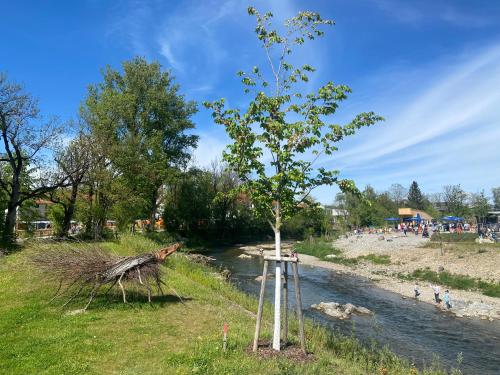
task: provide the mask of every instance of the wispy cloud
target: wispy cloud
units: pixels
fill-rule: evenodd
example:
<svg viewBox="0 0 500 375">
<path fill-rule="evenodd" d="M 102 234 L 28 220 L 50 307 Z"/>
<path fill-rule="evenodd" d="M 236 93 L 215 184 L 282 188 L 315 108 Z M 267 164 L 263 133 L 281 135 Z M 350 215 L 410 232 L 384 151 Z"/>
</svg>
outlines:
<svg viewBox="0 0 500 375">
<path fill-rule="evenodd" d="M 386 116 L 386 123 L 361 131 L 359 136 L 343 144 L 341 150 L 334 158 L 321 160 L 324 166 L 340 168 L 346 177 L 352 177 L 362 184 L 370 183 L 382 190 L 394 182 L 406 182 L 416 179 L 428 184 L 427 188 L 435 191 L 447 183 L 461 183 L 472 191 L 493 186 L 500 172 L 499 162 L 487 162 L 496 158 L 497 142 L 500 136 L 500 47 L 494 46 L 452 59 L 435 62 L 432 67 L 416 68 L 417 74 L 409 70 L 406 81 L 403 73 L 396 74 L 402 81 L 398 89 L 383 97 L 384 104 L 376 104 L 377 111 Z M 371 102 L 364 100 L 351 108 L 367 109 L 371 107 Z M 375 97 L 377 86 L 372 88 Z"/>
<path fill-rule="evenodd" d="M 426 70 L 425 77 L 413 77 L 409 83 L 412 91 L 421 92 L 418 96 L 413 97 L 407 92 L 396 94 L 404 96 L 406 103 L 402 103 L 400 98 L 384 98 L 387 104 L 379 110 L 385 113 L 389 112 L 386 125 L 377 130 L 371 128 L 372 136 L 369 143 L 360 144 L 342 153 L 340 157 L 348 160 L 351 165 L 363 163 L 395 153 L 444 135 L 450 132 L 459 132 L 463 128 L 481 126 L 485 123 L 500 118 L 500 92 L 497 88 L 500 83 L 500 47 L 495 47 L 478 53 L 474 52 L 475 57 L 453 67 L 453 63 L 445 60 L 443 64 L 451 68 L 443 69 L 441 65 L 436 66 L 433 71 Z M 420 79 L 423 85 L 430 85 L 422 89 L 414 78 Z M 398 106 L 394 108 L 391 104 L 393 99 Z"/>
<path fill-rule="evenodd" d="M 485 27 L 491 25 L 495 22 L 488 14 L 478 14 L 473 12 L 469 9 L 466 11 L 459 9 L 458 4 L 440 1 L 425 2 L 421 1 L 378 0 L 371 1 L 389 17 L 399 22 L 416 26 L 421 24 L 440 21 L 448 23 L 458 27 L 471 28 Z"/>
</svg>

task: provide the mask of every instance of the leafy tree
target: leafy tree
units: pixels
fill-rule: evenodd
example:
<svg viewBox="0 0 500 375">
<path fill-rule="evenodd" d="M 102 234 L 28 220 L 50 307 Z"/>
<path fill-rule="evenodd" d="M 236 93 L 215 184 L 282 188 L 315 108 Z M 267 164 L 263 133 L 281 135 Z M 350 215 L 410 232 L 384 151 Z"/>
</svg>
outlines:
<svg viewBox="0 0 500 375">
<path fill-rule="evenodd" d="M 7 198 L 7 211 L 5 217 L 2 238 L 4 242 L 11 243 L 14 238 L 14 230 L 16 222 L 16 213 L 23 203 L 38 197 L 63 185 L 66 179 L 42 169 L 44 164 L 43 153 L 52 146 L 61 134 L 62 128 L 53 121 L 43 122 L 39 112 L 37 101 L 19 85 L 8 81 L 6 75 L 0 73 L 0 140 L 2 147 L 0 154 L 0 188 L 5 194 Z"/>
<path fill-rule="evenodd" d="M 187 133 L 195 127 L 190 118 L 196 111 L 195 102 L 187 102 L 179 92 L 179 86 L 175 84 L 169 72 L 162 71 L 159 62 L 147 63 L 142 57 L 123 63 L 123 74 L 108 67 L 105 72 L 102 83 L 90 87 L 84 108 L 85 117 L 91 128 L 94 135 L 108 142 L 108 154 L 114 168 L 135 194 L 143 199 L 147 207 L 151 225 L 155 222 L 157 211 L 162 199 L 161 191 L 168 176 L 175 168 L 186 165 L 190 158 L 190 149 L 196 146 L 198 137 Z"/>
<path fill-rule="evenodd" d="M 494 207 L 496 210 L 500 210 L 500 187 L 495 187 L 497 188 L 492 188 L 493 201 Z"/>
<path fill-rule="evenodd" d="M 476 216 L 478 222 L 483 223 L 488 214 L 490 207 L 488 200 L 485 194 L 484 190 L 477 194 L 473 194 L 471 200 L 471 209 L 474 216 Z"/>
<path fill-rule="evenodd" d="M 458 216 L 468 216 L 469 210 L 467 204 L 467 195 L 460 185 L 460 184 L 456 185 L 447 185 L 443 187 L 443 192 L 442 196 L 443 202 L 445 206 L 446 212 L 451 215 Z"/>
<path fill-rule="evenodd" d="M 409 189 L 407 198 L 409 206 L 412 208 L 419 209 L 424 209 L 425 205 L 425 203 L 424 198 L 416 181 L 413 181 Z"/>
<path fill-rule="evenodd" d="M 238 217 L 237 208 L 237 201 L 235 192 L 240 184 L 237 174 L 226 165 L 215 160 L 207 171 L 211 177 L 212 190 L 214 195 L 211 204 L 213 228 L 217 237 L 221 239 L 226 237 L 229 230 L 234 231 L 234 219 Z"/>
<path fill-rule="evenodd" d="M 346 136 L 354 134 L 357 129 L 373 124 L 382 118 L 371 112 L 358 114 L 349 124 L 342 126 L 329 121 L 339 105 L 351 91 L 349 87 L 328 82 L 316 92 L 304 95 L 305 85 L 314 69 L 309 64 L 294 68 L 289 60 L 294 48 L 323 35 L 322 26 L 332 25 L 333 21 L 322 19 L 318 13 L 303 11 L 285 22 L 286 33 L 282 33 L 271 26 L 272 13 L 261 14 L 251 6 L 247 12 L 256 18 L 257 24 L 255 31 L 269 62 L 270 81 L 264 71 L 255 66 L 250 73 L 239 72 L 245 93 L 251 93 L 253 98 L 244 112 L 237 109 L 226 109 L 224 99 L 210 103 L 205 103 L 206 107 L 212 109 L 215 122 L 224 126 L 232 142 L 224 154 L 224 159 L 237 173 L 257 212 L 268 220 L 275 234 L 276 256 L 281 258 L 281 227 L 296 211 L 299 203 L 305 200 L 316 186 L 337 184 L 345 191 L 355 191 L 354 182 L 338 179 L 338 171 L 315 167 L 314 163 L 322 154 L 331 155 L 336 149 L 335 144 Z M 273 349 L 280 350 L 280 333 L 281 267 L 278 261 L 276 267 L 275 303 Z M 273 159 L 269 165 L 263 157 L 264 153 Z M 310 160 L 306 160 L 309 155 L 313 156 Z"/>
<path fill-rule="evenodd" d="M 426 199 L 426 204 L 424 210 L 427 213 L 432 217 L 435 218 L 439 218 L 441 214 L 439 211 L 432 202 L 428 199 Z"/>
<path fill-rule="evenodd" d="M 308 202 L 300 206 L 302 207 L 287 221 L 283 225 L 282 229 L 283 235 L 293 238 L 305 239 L 309 235 L 321 235 L 323 230 L 328 230 L 328 224 L 324 209 L 320 207 L 314 202 Z"/>
</svg>

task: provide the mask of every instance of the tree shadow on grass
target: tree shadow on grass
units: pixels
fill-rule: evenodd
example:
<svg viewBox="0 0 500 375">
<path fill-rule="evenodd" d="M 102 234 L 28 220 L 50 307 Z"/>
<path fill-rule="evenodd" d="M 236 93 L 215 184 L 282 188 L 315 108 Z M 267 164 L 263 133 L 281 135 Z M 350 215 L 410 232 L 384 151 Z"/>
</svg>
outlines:
<svg viewBox="0 0 500 375">
<path fill-rule="evenodd" d="M 127 293 L 127 303 L 123 303 L 122 294 L 116 291 L 115 292 L 111 292 L 107 295 L 102 294 L 95 297 L 87 309 L 86 311 L 108 309 L 140 309 L 163 308 L 171 305 L 180 303 L 188 307 L 187 302 L 192 301 L 193 298 L 185 296 L 180 296 L 175 294 L 153 295 L 151 297 L 151 303 L 148 302 L 147 294 L 139 292 Z M 78 310 L 83 308 L 88 302 L 88 296 L 82 295 L 63 308 L 72 312 L 76 307 Z M 64 299 L 60 299 L 60 301 L 64 301 Z"/>
</svg>

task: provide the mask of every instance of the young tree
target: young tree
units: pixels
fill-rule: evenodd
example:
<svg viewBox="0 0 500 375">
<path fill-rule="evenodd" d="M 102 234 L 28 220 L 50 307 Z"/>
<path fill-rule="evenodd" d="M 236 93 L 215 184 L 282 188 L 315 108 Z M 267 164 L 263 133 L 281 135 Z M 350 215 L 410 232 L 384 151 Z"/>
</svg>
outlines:
<svg viewBox="0 0 500 375">
<path fill-rule="evenodd" d="M 140 57 L 123 63 L 123 74 L 108 67 L 105 72 L 102 83 L 90 87 L 83 111 L 85 118 L 92 130 L 93 135 L 106 141 L 108 145 L 108 156 L 116 170 L 137 195 L 142 197 L 148 208 L 151 226 L 154 225 L 159 204 L 161 203 L 161 190 L 169 173 L 175 168 L 186 164 L 190 157 L 190 149 L 196 146 L 198 137 L 187 133 L 195 127 L 190 117 L 197 111 L 195 103 L 185 101 L 169 72 L 162 71 L 158 62 L 149 63 Z"/>
<path fill-rule="evenodd" d="M 298 204 L 306 199 L 313 189 L 321 185 L 338 184 L 343 191 L 355 191 L 354 182 L 338 179 L 338 171 L 315 167 L 315 163 L 322 154 L 330 155 L 336 150 L 335 143 L 364 126 L 371 125 L 382 119 L 372 112 L 358 114 L 349 124 L 343 126 L 330 122 L 340 102 L 346 99 L 351 91 L 349 87 L 328 82 L 316 92 L 304 95 L 305 85 L 314 68 L 309 65 L 294 68 L 289 60 L 294 48 L 323 35 L 322 27 L 334 24 L 329 20 L 324 20 L 318 13 L 303 11 L 285 22 L 285 34 L 271 27 L 272 13 L 261 14 L 251 6 L 247 12 L 256 18 L 257 24 L 255 31 L 267 58 L 271 80 L 267 80 L 266 72 L 256 67 L 249 73 L 240 72 L 245 93 L 252 93 L 253 98 L 244 112 L 237 109 L 226 109 L 224 99 L 210 103 L 205 103 L 206 107 L 212 109 L 215 122 L 224 126 L 232 142 L 224 153 L 224 159 L 237 172 L 245 191 L 249 195 L 256 210 L 268 220 L 274 232 L 276 257 L 281 259 L 281 226 L 297 209 Z M 273 348 L 280 351 L 280 333 L 281 269 L 280 262 L 276 262 L 275 296 Z M 272 156 L 269 164 L 263 156 Z"/>
<path fill-rule="evenodd" d="M 425 205 L 425 203 L 424 198 L 416 181 L 413 181 L 409 189 L 408 194 L 408 198 L 407 196 L 409 206 L 412 208 L 419 209 L 424 209 Z"/>
<path fill-rule="evenodd" d="M 0 187 L 5 193 L 7 197 L 7 209 L 2 237 L 4 242 L 11 243 L 14 239 L 14 232 L 17 210 L 24 202 L 41 196 L 65 183 L 65 178 L 51 173 L 46 169 L 42 172 L 44 168 L 43 157 L 43 151 L 48 149 L 56 141 L 62 130 L 54 121 L 42 122 L 39 112 L 37 101 L 19 85 L 8 81 L 6 75 L 0 73 L 0 140 L 1 144 L 0 159 Z"/>
</svg>

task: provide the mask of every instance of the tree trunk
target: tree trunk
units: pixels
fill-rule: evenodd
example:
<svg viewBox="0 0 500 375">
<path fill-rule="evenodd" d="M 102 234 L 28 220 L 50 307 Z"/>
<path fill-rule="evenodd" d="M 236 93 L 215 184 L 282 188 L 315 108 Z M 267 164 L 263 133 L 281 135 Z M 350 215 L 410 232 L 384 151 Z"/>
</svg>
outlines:
<svg viewBox="0 0 500 375">
<path fill-rule="evenodd" d="M 157 203 L 158 194 L 158 190 L 156 187 L 153 192 L 151 197 L 151 201 L 150 222 L 148 228 L 149 231 L 153 232 L 155 231 L 155 227 L 157 208 L 158 204 Z"/>
<path fill-rule="evenodd" d="M 96 216 L 94 226 L 94 240 L 101 240 L 103 236 L 104 230 L 106 223 L 107 209 L 106 205 L 104 201 L 104 195 L 98 188 L 96 195 L 95 207 L 98 207 L 99 209 Z"/>
<path fill-rule="evenodd" d="M 64 216 L 61 235 L 64 237 L 67 237 L 71 225 L 71 221 L 73 216 L 77 197 L 78 189 L 78 185 L 79 184 L 75 183 L 72 185 L 72 189 L 70 197 L 68 204 L 65 208 Z"/>
<path fill-rule="evenodd" d="M 11 202 L 8 203 L 7 213 L 5 219 L 5 223 L 3 235 L 3 239 L 6 244 L 10 244 L 14 242 L 15 237 L 14 232 L 16 221 L 17 206 L 12 206 Z"/>
<path fill-rule="evenodd" d="M 281 262 L 276 261 L 275 278 L 275 290 L 274 313 L 274 321 L 273 344 L 273 349 L 279 351 L 280 349 L 281 323 Z M 281 224 L 280 209 L 280 204 L 281 203 L 277 202 L 276 207 L 276 222 L 274 230 L 275 236 L 275 255 L 277 259 L 281 259 L 281 237 L 280 228 Z"/>
<path fill-rule="evenodd" d="M 3 234 L 3 241 L 7 244 L 12 244 L 15 240 L 15 236 L 14 232 L 16 224 L 17 214 L 17 209 L 19 200 L 20 184 L 17 176 L 14 176 L 12 183 L 12 189 L 7 206 L 7 213 L 5 217 L 5 224 Z"/>
</svg>

